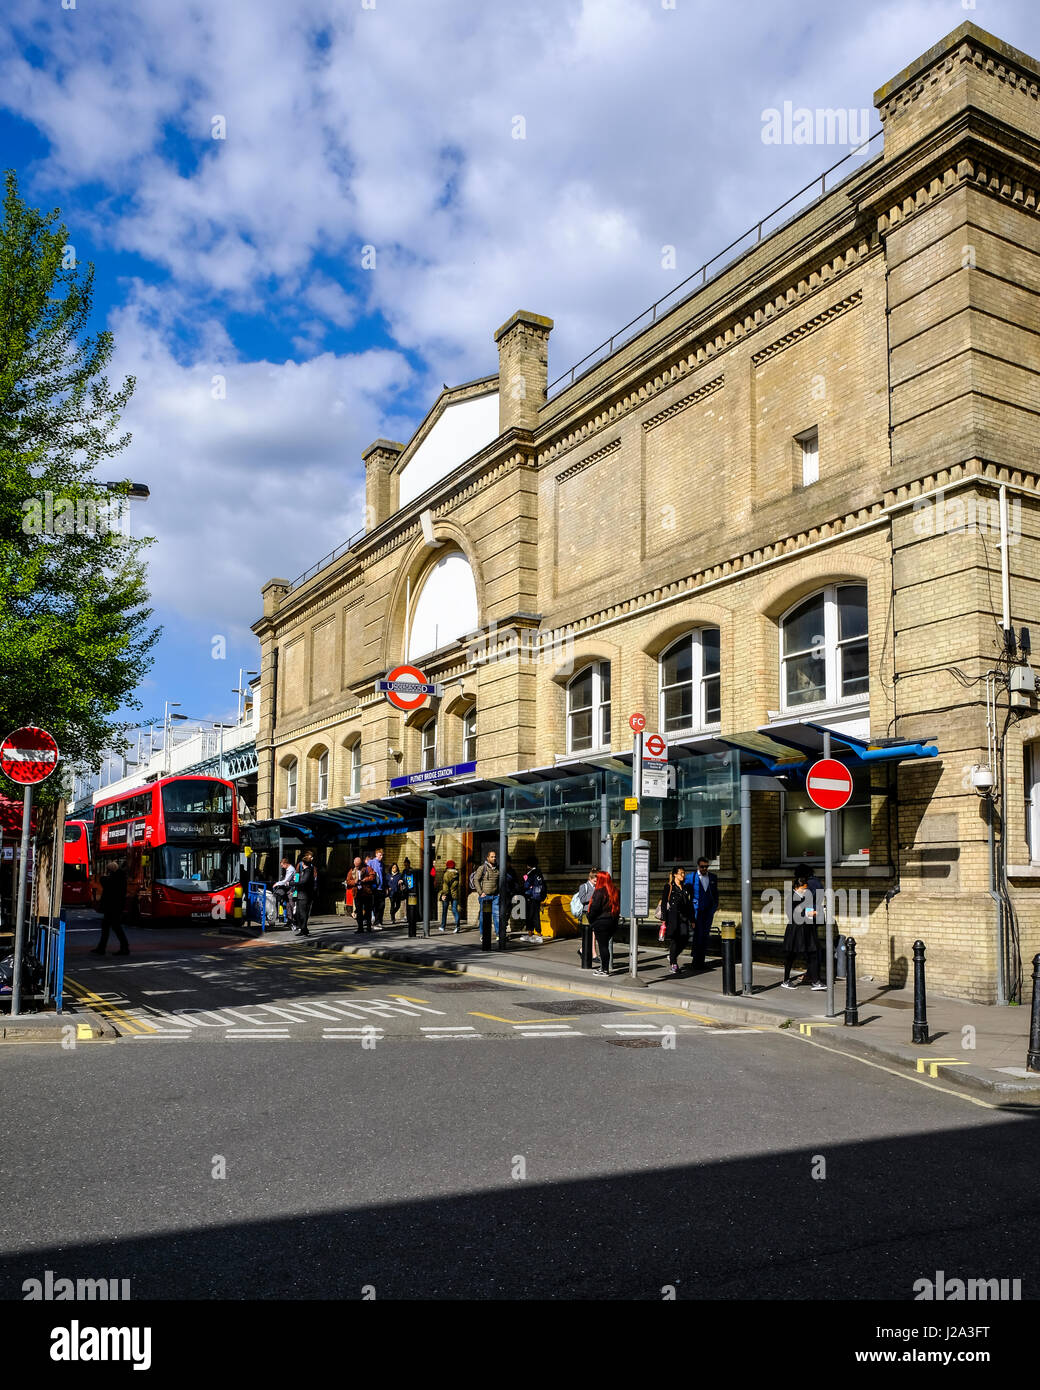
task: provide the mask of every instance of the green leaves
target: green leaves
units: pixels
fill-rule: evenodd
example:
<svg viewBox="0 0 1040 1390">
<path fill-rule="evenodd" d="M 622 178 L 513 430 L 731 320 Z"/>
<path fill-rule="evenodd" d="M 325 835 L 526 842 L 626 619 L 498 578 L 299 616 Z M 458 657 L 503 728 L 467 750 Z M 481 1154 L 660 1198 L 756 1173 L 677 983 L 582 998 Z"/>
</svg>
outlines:
<svg viewBox="0 0 1040 1390">
<path fill-rule="evenodd" d="M 111 490 L 95 479 L 97 466 L 121 453 L 131 438 L 119 432 L 120 417 L 135 387 L 131 377 L 113 391 L 105 375 L 114 347 L 111 333 L 89 334 L 94 275 L 93 266 L 76 267 L 58 211 L 45 214 L 21 201 L 14 172 L 8 170 L 0 235 L 0 731 L 35 722 L 55 734 L 64 762 L 94 765 L 122 727 L 110 717 L 123 707 L 139 708 L 133 694 L 149 667 L 159 631 L 151 628 L 142 551 L 150 543 L 113 530 Z M 59 788 L 44 784 L 47 794 L 55 797 Z"/>
</svg>

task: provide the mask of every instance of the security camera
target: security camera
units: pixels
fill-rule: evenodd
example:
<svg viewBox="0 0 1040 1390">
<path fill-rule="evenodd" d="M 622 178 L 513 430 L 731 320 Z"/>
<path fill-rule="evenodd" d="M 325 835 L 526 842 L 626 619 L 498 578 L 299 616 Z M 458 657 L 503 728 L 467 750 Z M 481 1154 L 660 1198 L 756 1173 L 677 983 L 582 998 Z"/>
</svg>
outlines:
<svg viewBox="0 0 1040 1390">
<path fill-rule="evenodd" d="M 980 795 L 987 795 L 992 791 L 994 784 L 994 776 L 992 771 L 988 766 L 975 764 L 971 770 L 971 781 L 973 789 Z"/>
</svg>

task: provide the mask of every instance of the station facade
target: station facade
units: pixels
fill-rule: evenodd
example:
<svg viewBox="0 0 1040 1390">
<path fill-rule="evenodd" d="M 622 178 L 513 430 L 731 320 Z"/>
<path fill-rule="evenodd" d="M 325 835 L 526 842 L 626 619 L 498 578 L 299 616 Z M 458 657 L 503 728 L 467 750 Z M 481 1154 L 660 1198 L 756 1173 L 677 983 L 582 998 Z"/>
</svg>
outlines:
<svg viewBox="0 0 1040 1390">
<path fill-rule="evenodd" d="M 917 938 L 927 941 L 930 987 L 982 1002 L 1021 992 L 1021 967 L 1040 947 L 1040 717 L 1028 688 L 1029 632 L 1040 633 L 1040 208 L 1040 63 L 966 23 L 880 89 L 875 98 L 884 135 L 833 186 L 626 341 L 549 387 L 550 318 L 521 310 L 496 331 L 497 372 L 441 393 L 410 441 L 377 440 L 366 452 L 366 532 L 298 581 L 269 580 L 255 630 L 262 647 L 257 816 L 313 837 L 334 877 L 361 846 L 420 864 L 424 824 L 438 865 L 477 859 L 493 843 L 507 797 L 509 851 L 519 867 L 535 851 L 552 889 L 569 897 L 591 862 L 618 865 L 633 712 L 670 739 L 675 794 L 643 811 L 656 886 L 670 865 L 706 854 L 718 868 L 724 918 L 741 910 L 739 773 L 779 772 L 774 789 L 756 791 L 751 811 L 753 931 L 783 935 L 777 906 L 795 863 L 823 864 L 823 818 L 807 800 L 803 770 L 825 728 L 855 777 L 852 799 L 835 818 L 834 885 L 854 906 L 860 972 L 901 985 Z M 401 663 L 416 665 L 443 693 L 407 714 L 391 705 L 375 684 Z M 995 796 L 978 790 L 992 770 Z"/>
</svg>

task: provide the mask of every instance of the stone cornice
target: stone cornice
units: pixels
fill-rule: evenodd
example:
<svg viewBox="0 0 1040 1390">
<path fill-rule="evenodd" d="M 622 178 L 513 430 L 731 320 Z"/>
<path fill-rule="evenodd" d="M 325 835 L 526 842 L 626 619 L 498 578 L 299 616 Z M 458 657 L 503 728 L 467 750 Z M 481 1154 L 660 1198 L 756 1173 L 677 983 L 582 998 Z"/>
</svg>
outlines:
<svg viewBox="0 0 1040 1390">
<path fill-rule="evenodd" d="M 882 121 L 910 106 L 931 90 L 943 77 L 966 65 L 1020 91 L 1035 100 L 1040 96 L 1037 68 L 1027 55 L 969 24 L 950 35 L 921 59 L 875 93 L 875 103 Z M 938 56 L 929 63 L 929 55 L 938 50 Z"/>
<path fill-rule="evenodd" d="M 655 367 L 653 376 L 645 376 L 623 391 L 614 393 L 613 398 L 582 424 L 561 432 L 539 447 L 538 460 L 539 467 L 549 464 L 579 444 L 615 424 L 679 381 L 754 334 L 772 328 L 775 320 L 803 303 L 825 286 L 847 274 L 864 261 L 881 252 L 881 245 L 876 233 L 858 232 L 830 257 L 812 262 L 813 267 L 765 298 L 757 297 L 753 308 L 736 317 L 719 315 L 714 331 L 704 335 L 691 334 L 681 348 L 673 348 Z"/>
<path fill-rule="evenodd" d="M 679 414 L 722 388 L 726 379 L 723 373 L 642 423 L 643 430 L 647 432 Z"/>
<path fill-rule="evenodd" d="M 786 334 L 752 356 L 752 366 L 757 366 L 777 355 L 793 344 L 862 303 L 862 290 L 856 290 L 850 295 L 834 304 L 800 325 L 793 328 Z"/>
<path fill-rule="evenodd" d="M 620 436 L 591 453 L 556 476 L 555 480 L 558 485 L 585 470 L 603 458 L 615 452 L 620 448 L 621 443 Z"/>
</svg>

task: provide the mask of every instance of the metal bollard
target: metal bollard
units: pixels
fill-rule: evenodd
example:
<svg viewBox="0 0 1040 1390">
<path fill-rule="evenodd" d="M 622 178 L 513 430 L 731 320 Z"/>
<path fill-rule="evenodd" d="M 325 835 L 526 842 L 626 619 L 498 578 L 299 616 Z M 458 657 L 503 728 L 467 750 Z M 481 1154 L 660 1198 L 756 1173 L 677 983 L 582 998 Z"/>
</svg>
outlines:
<svg viewBox="0 0 1040 1390">
<path fill-rule="evenodd" d="M 581 924 L 581 969 L 586 970 L 591 969 L 593 964 L 592 952 L 593 938 L 593 930 L 591 925 L 583 916 Z"/>
<path fill-rule="evenodd" d="M 848 936 L 845 939 L 845 970 L 846 986 L 844 1020 L 845 1026 L 859 1026 L 858 1008 L 856 976 L 856 943 L 854 937 Z"/>
<path fill-rule="evenodd" d="M 479 904 L 481 915 L 481 950 L 486 951 L 492 950 L 492 918 L 490 901 L 481 899 Z"/>
<path fill-rule="evenodd" d="M 1031 1020 L 1029 1046 L 1026 1069 L 1031 1072 L 1040 1072 L 1040 952 L 1033 958 Z"/>
<path fill-rule="evenodd" d="M 920 1045 L 928 1044 L 930 1040 L 926 1012 L 925 967 L 925 944 L 919 939 L 913 945 L 914 963 L 914 1016 L 912 1032 L 912 1043 Z"/>
<path fill-rule="evenodd" d="M 722 994 L 727 995 L 736 995 L 735 976 L 735 959 L 736 925 L 735 921 L 722 921 L 720 928 L 722 951 Z"/>
</svg>

